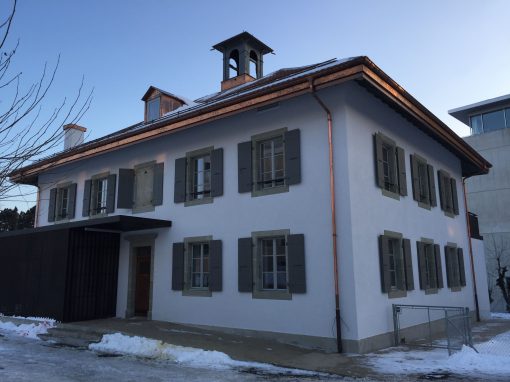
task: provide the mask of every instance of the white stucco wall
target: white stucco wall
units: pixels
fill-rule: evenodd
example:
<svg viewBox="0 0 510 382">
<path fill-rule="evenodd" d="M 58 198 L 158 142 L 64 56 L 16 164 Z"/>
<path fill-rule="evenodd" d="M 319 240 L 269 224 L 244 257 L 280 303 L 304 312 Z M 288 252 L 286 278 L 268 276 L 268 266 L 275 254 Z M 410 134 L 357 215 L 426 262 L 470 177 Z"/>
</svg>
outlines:
<svg viewBox="0 0 510 382">
<path fill-rule="evenodd" d="M 134 215 L 173 221 L 172 228 L 158 230 L 155 248 L 152 319 L 159 320 L 335 338 L 335 316 L 331 237 L 327 126 L 324 112 L 309 94 L 280 103 L 279 108 L 262 112 L 250 111 L 83 161 L 56 168 L 40 176 L 41 194 L 39 225 L 47 224 L 49 189 L 59 182 L 73 181 L 78 183 L 75 221 L 81 219 L 84 180 L 107 170 L 117 174 L 119 168 L 131 168 L 138 164 L 154 160 L 164 163 L 164 202 L 153 211 Z M 392 331 L 391 304 L 463 305 L 473 308 L 473 298 L 460 174 L 460 162 L 456 157 L 378 99 L 356 84 L 347 83 L 318 92 L 333 113 L 341 311 L 343 339 L 357 340 Z M 305 238 L 307 294 L 293 294 L 292 300 L 253 299 L 251 293 L 239 293 L 237 283 L 237 239 L 250 236 L 253 231 L 289 229 L 291 233 L 303 233 Z M 301 130 L 302 183 L 290 187 L 290 192 L 258 197 L 237 193 L 237 144 L 250 139 L 252 135 L 282 128 Z M 181 242 L 185 237 L 212 235 L 223 242 L 223 292 L 213 292 L 212 297 L 193 297 L 171 290 L 172 242 Z M 174 203 L 174 161 L 188 152 L 213 145 L 224 149 L 224 195 L 214 199 L 213 203 L 188 207 Z M 432 296 L 420 291 L 415 241 L 423 237 L 430 238 L 443 247 L 449 241 L 464 247 L 467 285 L 462 291 L 453 293 L 446 287 Z M 409 154 L 417 152 L 436 168 L 448 171 L 457 179 L 460 214 L 454 218 L 446 217 L 439 207 L 428 210 L 420 208 L 412 198 Z M 390 299 L 381 292 L 379 262 L 378 237 L 385 230 L 400 232 L 412 241 L 415 288 L 406 298 Z M 373 134 L 380 131 L 394 139 L 406 152 L 408 196 L 398 201 L 384 196 L 375 184 L 373 148 Z M 117 315 L 122 318 L 126 311 L 129 243 L 121 238 L 118 290 Z M 115 209 L 115 214 L 131 215 L 131 210 Z M 446 269 L 442 248 L 443 276 L 446 286 Z"/>
<path fill-rule="evenodd" d="M 491 318 L 491 306 L 488 291 L 488 285 L 486 264 L 484 242 L 483 240 L 472 239 L 473 262 L 475 270 L 475 274 L 480 318 L 483 320 L 487 320 Z"/>
</svg>

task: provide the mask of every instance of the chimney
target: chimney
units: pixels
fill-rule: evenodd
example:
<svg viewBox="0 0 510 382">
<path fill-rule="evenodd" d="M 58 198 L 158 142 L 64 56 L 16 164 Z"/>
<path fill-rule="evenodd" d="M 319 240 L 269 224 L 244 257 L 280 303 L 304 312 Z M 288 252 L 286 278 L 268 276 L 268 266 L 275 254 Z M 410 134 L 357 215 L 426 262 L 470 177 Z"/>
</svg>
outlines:
<svg viewBox="0 0 510 382">
<path fill-rule="evenodd" d="M 88 130 L 84 127 L 80 126 L 76 124 L 68 124 L 63 126 L 64 134 L 64 151 L 72 148 L 83 143 L 84 141 L 84 133 Z"/>
<path fill-rule="evenodd" d="M 252 81 L 263 76 L 263 62 L 262 58 L 265 54 L 274 52 L 273 50 L 248 32 L 243 32 L 237 35 L 219 43 L 213 46 L 213 49 L 217 50 L 223 54 L 223 80 L 221 84 L 221 91 L 227 90 Z"/>
</svg>

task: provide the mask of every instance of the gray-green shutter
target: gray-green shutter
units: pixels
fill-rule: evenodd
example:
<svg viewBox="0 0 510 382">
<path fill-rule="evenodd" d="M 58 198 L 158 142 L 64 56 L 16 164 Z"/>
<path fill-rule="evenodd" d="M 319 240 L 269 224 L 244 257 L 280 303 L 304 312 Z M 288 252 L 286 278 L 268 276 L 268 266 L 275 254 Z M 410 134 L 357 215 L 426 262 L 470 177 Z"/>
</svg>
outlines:
<svg viewBox="0 0 510 382">
<path fill-rule="evenodd" d="M 379 235 L 379 249 L 380 261 L 381 283 L 381 288 L 383 293 L 387 293 L 391 290 L 390 269 L 390 257 L 388 245 L 389 238 L 383 235 Z"/>
<path fill-rule="evenodd" d="M 209 287 L 210 291 L 222 291 L 222 240 L 213 240 L 209 242 L 210 266 L 209 283 Z"/>
<path fill-rule="evenodd" d="M 284 136 L 285 144 L 285 168 L 286 184 L 290 185 L 297 184 L 301 182 L 301 165 L 300 142 L 300 129 L 296 129 L 285 132 Z"/>
<path fill-rule="evenodd" d="M 153 195 L 152 202 L 153 206 L 163 205 L 164 180 L 164 163 L 157 163 L 154 165 L 153 186 Z"/>
<path fill-rule="evenodd" d="M 253 266 L 252 243 L 252 238 L 239 238 L 238 241 L 238 292 L 253 292 Z"/>
<path fill-rule="evenodd" d="M 288 272 L 289 276 L 288 287 L 290 293 L 306 293 L 306 282 L 305 259 L 304 236 L 303 234 L 295 234 L 287 236 L 288 264 Z"/>
<path fill-rule="evenodd" d="M 129 209 L 133 207 L 134 179 L 134 169 L 119 169 L 119 184 L 117 202 L 117 208 L 124 208 Z"/>
<path fill-rule="evenodd" d="M 403 239 L 403 251 L 405 266 L 406 289 L 409 291 L 414 290 L 414 279 L 412 262 L 411 247 L 411 243 L 409 239 Z"/>
<path fill-rule="evenodd" d="M 174 203 L 181 203 L 186 201 L 186 179 L 187 161 L 186 157 L 182 157 L 184 158 L 179 158 L 175 160 L 175 167 L 174 190 Z"/>
<path fill-rule="evenodd" d="M 442 288 L 444 287 L 442 270 L 442 266 L 440 254 L 440 248 L 439 244 L 434 244 L 434 250 L 435 264 L 436 276 L 437 284 L 437 288 Z"/>
<path fill-rule="evenodd" d="M 446 189 L 445 178 L 442 172 L 438 170 L 437 175 L 438 173 L 438 180 L 440 199 L 440 206 L 443 211 L 446 211 Z"/>
<path fill-rule="evenodd" d="M 211 155 L 211 196 L 215 197 L 223 195 L 223 148 L 212 150 Z"/>
<path fill-rule="evenodd" d="M 403 196 L 407 196 L 407 185 L 406 178 L 405 155 L 405 151 L 401 147 L 397 147 L 396 150 L 397 159 L 398 185 L 398 190 L 400 195 Z"/>
<path fill-rule="evenodd" d="M 91 187 L 92 182 L 90 179 L 85 181 L 84 186 L 84 190 L 82 208 L 82 217 L 88 217 L 90 213 L 90 207 Z M 109 189 L 109 184 L 108 187 Z"/>
<path fill-rule="evenodd" d="M 374 147 L 375 161 L 376 179 L 376 183 L 378 187 L 384 189 L 384 177 L 383 154 L 383 147 L 382 140 L 379 134 L 374 134 Z"/>
<path fill-rule="evenodd" d="M 180 242 L 181 243 L 173 243 L 172 264 L 172 290 L 178 291 L 183 290 L 184 282 L 184 243 Z"/>
<path fill-rule="evenodd" d="M 437 205 L 436 192 L 435 187 L 435 183 L 434 170 L 432 165 L 428 164 L 427 166 L 428 178 L 429 189 L 430 203 L 431 207 L 436 207 Z"/>
<path fill-rule="evenodd" d="M 457 252 L 459 268 L 460 282 L 460 286 L 466 286 L 465 266 L 464 263 L 463 249 L 458 247 Z"/>
<path fill-rule="evenodd" d="M 116 185 L 117 175 L 115 174 L 110 174 L 107 178 L 107 190 L 106 211 L 108 213 L 113 213 L 115 208 Z M 90 190 L 89 193 L 90 195 Z"/>
<path fill-rule="evenodd" d="M 449 249 L 450 247 L 445 245 L 444 249 L 445 255 L 445 261 L 447 273 L 447 284 L 448 288 L 454 287 L 455 282 L 452 278 L 453 272 L 452 274 L 452 269 L 453 263 L 451 260 L 451 253 Z"/>
<path fill-rule="evenodd" d="M 57 190 L 58 189 L 54 188 L 50 190 L 50 193 L 48 207 L 48 222 L 54 222 L 55 220 L 56 199 L 57 195 Z"/>
<path fill-rule="evenodd" d="M 453 210 L 454 214 L 457 215 L 459 214 L 459 208 L 457 190 L 456 181 L 454 178 L 450 178 L 452 194 L 452 198 Z"/>
<path fill-rule="evenodd" d="M 426 279 L 427 275 L 426 268 L 426 262 L 425 258 L 426 254 L 425 247 L 425 243 L 418 241 L 417 244 L 418 261 L 419 273 L 420 289 L 424 290 L 425 288 L 426 290 L 428 282 Z"/>
<path fill-rule="evenodd" d="M 252 190 L 253 183 L 252 172 L 252 141 L 244 142 L 238 144 L 238 193 L 251 192 Z"/>
<path fill-rule="evenodd" d="M 76 202 L 76 197 L 77 185 L 78 184 L 74 183 L 69 186 L 69 192 L 68 207 L 67 218 L 72 220 L 75 216 Z"/>
<path fill-rule="evenodd" d="M 415 157 L 414 155 L 410 155 L 411 163 L 411 173 L 412 183 L 413 199 L 417 201 L 421 201 L 420 198 L 420 188 L 419 175 L 418 162 Z"/>
</svg>

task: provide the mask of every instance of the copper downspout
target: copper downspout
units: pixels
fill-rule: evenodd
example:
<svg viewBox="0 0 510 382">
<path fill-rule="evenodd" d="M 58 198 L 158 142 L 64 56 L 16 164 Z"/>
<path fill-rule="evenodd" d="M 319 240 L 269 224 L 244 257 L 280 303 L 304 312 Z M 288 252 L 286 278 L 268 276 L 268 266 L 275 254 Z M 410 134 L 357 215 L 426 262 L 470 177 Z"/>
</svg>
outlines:
<svg viewBox="0 0 510 382">
<path fill-rule="evenodd" d="M 315 99 L 327 114 L 328 132 L 329 160 L 330 199 L 331 209 L 331 222 L 332 230 L 333 252 L 332 251 L 333 259 L 334 278 L 335 290 L 335 313 L 337 342 L 337 350 L 340 354 L 342 352 L 341 329 L 339 295 L 339 277 L 338 272 L 337 237 L 336 217 L 335 194 L 334 167 L 333 152 L 332 129 L 332 118 L 330 110 L 327 107 L 317 95 L 313 83 L 311 79 L 310 84 L 312 94 Z"/>
<path fill-rule="evenodd" d="M 466 188 L 465 184 L 466 178 L 463 177 L 462 180 L 463 191 L 466 219 L 468 237 L 469 249 L 470 260 L 471 266 L 471 270 L 473 281 L 474 296 L 476 313 L 476 318 L 479 323 L 480 321 L 480 315 L 478 299 L 477 291 L 476 278 L 474 267 L 473 254 L 472 246 L 471 229 L 467 204 Z"/>
</svg>

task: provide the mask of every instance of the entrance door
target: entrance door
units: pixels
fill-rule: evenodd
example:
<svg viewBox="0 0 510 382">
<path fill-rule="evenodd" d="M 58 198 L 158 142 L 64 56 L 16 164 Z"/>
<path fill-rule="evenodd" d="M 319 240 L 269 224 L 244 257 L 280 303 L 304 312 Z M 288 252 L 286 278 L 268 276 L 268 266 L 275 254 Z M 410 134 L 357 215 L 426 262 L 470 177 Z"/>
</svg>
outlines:
<svg viewBox="0 0 510 382">
<path fill-rule="evenodd" d="M 151 247 L 138 247 L 136 250 L 136 274 L 135 297 L 135 315 L 140 316 L 147 316 L 149 308 L 150 288 L 151 253 Z"/>
</svg>

